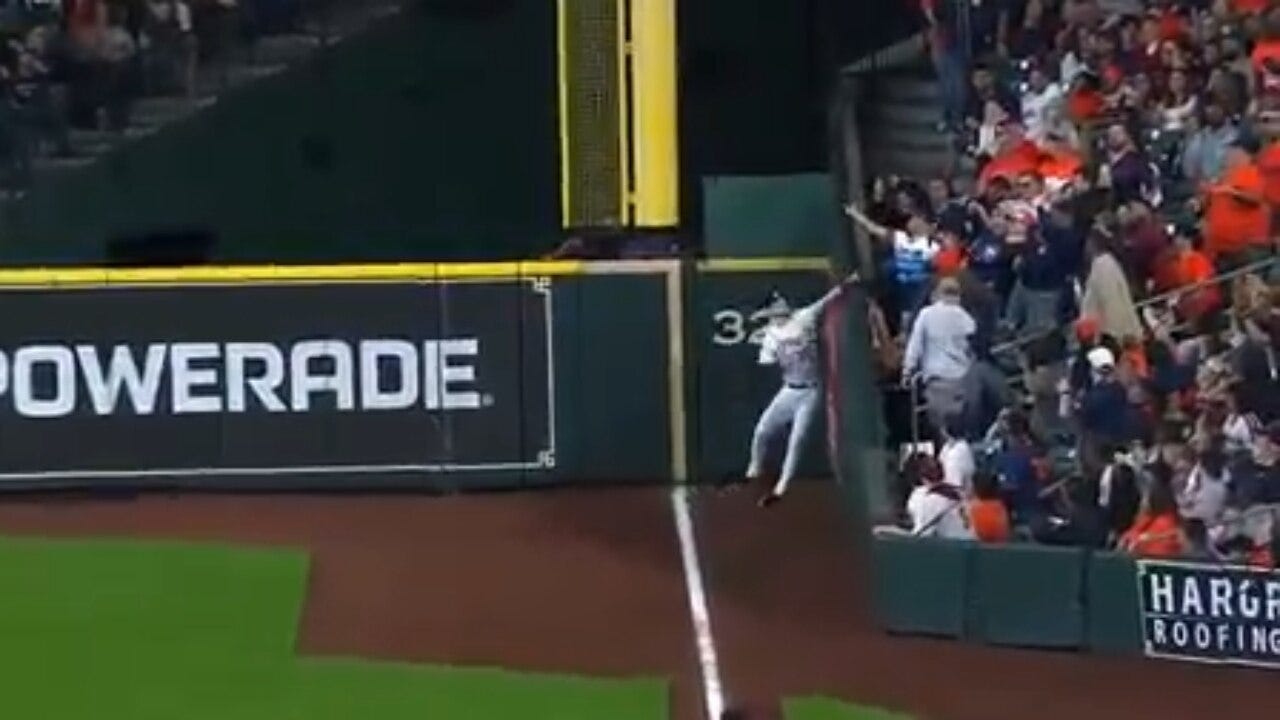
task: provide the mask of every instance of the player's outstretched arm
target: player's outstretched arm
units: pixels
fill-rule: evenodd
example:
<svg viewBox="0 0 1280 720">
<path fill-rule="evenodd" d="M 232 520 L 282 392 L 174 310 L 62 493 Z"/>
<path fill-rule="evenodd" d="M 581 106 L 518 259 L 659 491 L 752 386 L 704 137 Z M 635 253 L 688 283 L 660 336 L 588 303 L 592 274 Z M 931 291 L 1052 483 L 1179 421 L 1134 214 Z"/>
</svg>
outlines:
<svg viewBox="0 0 1280 720">
<path fill-rule="evenodd" d="M 856 270 L 845 277 L 818 300 L 797 310 L 793 316 L 793 320 L 806 324 L 815 324 L 822 313 L 826 310 L 828 306 L 842 295 L 845 290 L 860 281 L 860 276 Z"/>
</svg>

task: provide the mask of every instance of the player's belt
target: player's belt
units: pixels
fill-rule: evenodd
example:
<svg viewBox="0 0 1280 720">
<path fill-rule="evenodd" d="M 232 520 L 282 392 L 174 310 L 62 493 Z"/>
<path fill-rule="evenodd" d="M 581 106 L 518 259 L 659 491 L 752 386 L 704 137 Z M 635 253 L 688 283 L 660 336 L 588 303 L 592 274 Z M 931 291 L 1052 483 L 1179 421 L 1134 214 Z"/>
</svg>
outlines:
<svg viewBox="0 0 1280 720">
<path fill-rule="evenodd" d="M 816 384 L 810 383 L 811 384 L 786 383 L 786 387 L 792 389 L 812 389 L 817 387 Z"/>
</svg>

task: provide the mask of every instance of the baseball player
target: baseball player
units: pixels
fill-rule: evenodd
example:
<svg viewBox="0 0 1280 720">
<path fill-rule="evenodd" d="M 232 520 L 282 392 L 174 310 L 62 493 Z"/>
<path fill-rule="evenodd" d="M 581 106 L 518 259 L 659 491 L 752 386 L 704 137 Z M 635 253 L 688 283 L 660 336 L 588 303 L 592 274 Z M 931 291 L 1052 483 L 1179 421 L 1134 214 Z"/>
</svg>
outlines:
<svg viewBox="0 0 1280 720">
<path fill-rule="evenodd" d="M 795 474 L 809 430 L 822 404 L 821 374 L 817 327 L 823 312 L 850 285 L 858 280 L 855 272 L 816 302 L 794 311 L 782 295 L 774 291 L 762 309 L 769 322 L 764 329 L 758 359 L 760 365 L 778 365 L 782 376 L 782 386 L 759 418 L 754 430 L 746 476 L 749 481 L 758 480 L 763 474 L 766 455 L 770 444 L 789 431 L 787 446 L 780 474 L 776 482 L 757 502 L 762 507 L 768 507 L 780 500 Z"/>
</svg>

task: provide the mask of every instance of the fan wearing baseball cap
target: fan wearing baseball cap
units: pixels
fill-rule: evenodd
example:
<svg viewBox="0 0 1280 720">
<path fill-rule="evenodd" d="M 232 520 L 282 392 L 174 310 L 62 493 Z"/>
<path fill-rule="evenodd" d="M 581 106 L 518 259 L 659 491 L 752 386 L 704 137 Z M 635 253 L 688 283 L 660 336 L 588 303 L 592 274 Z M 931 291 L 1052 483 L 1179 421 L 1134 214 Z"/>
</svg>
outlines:
<svg viewBox="0 0 1280 720">
<path fill-rule="evenodd" d="M 1098 346 L 1088 351 L 1086 356 L 1090 369 L 1091 381 L 1081 398 L 1078 416 L 1081 428 L 1081 458 L 1088 477 L 1105 465 L 1102 448 L 1114 445 L 1125 445 L 1130 437 L 1130 422 L 1131 410 L 1126 389 L 1118 380 L 1116 373 L 1116 357 L 1112 350 L 1104 346 Z"/>
</svg>

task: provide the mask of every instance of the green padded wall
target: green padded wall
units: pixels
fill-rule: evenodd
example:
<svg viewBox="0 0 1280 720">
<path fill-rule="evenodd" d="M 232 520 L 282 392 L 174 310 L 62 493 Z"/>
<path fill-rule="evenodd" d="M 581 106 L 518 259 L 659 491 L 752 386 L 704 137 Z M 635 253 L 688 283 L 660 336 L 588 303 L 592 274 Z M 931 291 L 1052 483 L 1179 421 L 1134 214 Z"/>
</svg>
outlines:
<svg viewBox="0 0 1280 720">
<path fill-rule="evenodd" d="M 1112 553 L 1094 553 L 1088 563 L 1088 602 L 1089 612 L 1087 633 L 1088 647 L 1094 652 L 1125 655 L 1142 653 L 1142 630 L 1139 612 L 1139 601 L 1136 563 L 1131 557 Z"/>
<path fill-rule="evenodd" d="M 703 228 L 707 255 L 714 257 L 808 256 L 823 255 L 838 241 L 840 213 L 835 188 L 825 172 L 769 176 L 714 176 L 703 179 L 704 203 Z"/>
<path fill-rule="evenodd" d="M 881 626 L 892 633 L 921 634 L 959 638 L 964 634 L 965 612 L 971 547 L 969 543 L 888 537 L 875 537 L 872 543 L 874 606 Z"/>
<path fill-rule="evenodd" d="M 1014 544 L 1010 545 L 978 545 L 974 551 L 969 582 L 969 635 L 974 639 L 991 644 L 1033 647 L 1076 648 L 1084 644 L 1085 613 L 1084 608 L 1085 550 L 1077 548 L 1061 548 Z"/>
<path fill-rule="evenodd" d="M 670 416 L 668 398 L 665 275 L 587 275 L 559 281 L 554 304 L 557 347 L 555 367 L 557 410 L 565 419 L 557 424 L 561 431 L 560 444 L 566 456 L 559 458 L 565 477 L 551 479 L 592 482 L 649 481 L 671 479 Z"/>
</svg>

